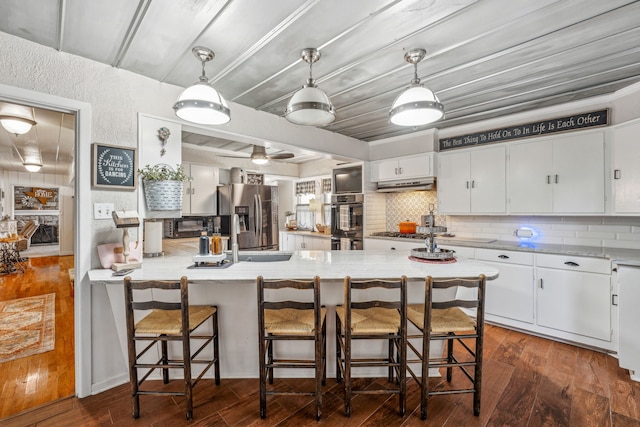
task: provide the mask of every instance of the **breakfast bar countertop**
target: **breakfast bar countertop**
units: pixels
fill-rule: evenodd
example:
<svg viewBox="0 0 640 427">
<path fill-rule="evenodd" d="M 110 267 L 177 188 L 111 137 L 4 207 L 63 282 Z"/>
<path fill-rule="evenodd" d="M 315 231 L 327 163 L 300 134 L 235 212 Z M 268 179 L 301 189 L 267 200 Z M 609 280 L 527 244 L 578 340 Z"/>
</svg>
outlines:
<svg viewBox="0 0 640 427">
<path fill-rule="evenodd" d="M 405 275 L 411 279 L 423 279 L 429 275 L 440 278 L 477 276 L 484 273 L 489 280 L 498 277 L 498 271 L 495 267 L 471 260 L 460 258 L 453 263 L 426 263 L 409 260 L 408 254 L 385 251 L 294 251 L 289 261 L 263 262 L 241 262 L 222 268 L 194 267 L 192 256 L 178 255 L 144 259 L 141 268 L 135 270 L 129 274 L 135 280 L 161 280 L 171 277 L 187 276 L 191 281 L 254 281 L 259 274 L 268 279 L 277 279 L 308 277 L 317 275 L 324 279 L 342 279 L 348 275 L 355 278 L 384 278 Z M 91 284 L 123 281 L 121 276 L 114 276 L 112 271 L 107 269 L 96 269 L 88 271 Z M 251 253 L 247 251 L 240 251 L 241 255 Z M 266 254 L 261 251 L 254 254 Z M 283 252 L 268 252 L 271 254 Z"/>
</svg>

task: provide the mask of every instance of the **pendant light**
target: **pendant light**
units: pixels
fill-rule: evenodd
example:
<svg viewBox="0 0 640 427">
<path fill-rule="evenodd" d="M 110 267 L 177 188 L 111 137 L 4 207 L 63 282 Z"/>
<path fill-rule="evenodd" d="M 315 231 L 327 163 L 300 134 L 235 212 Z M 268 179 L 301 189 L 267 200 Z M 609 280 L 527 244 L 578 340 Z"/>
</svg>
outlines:
<svg viewBox="0 0 640 427">
<path fill-rule="evenodd" d="M 41 168 L 43 165 L 39 163 L 31 162 L 26 162 L 26 160 L 23 164 L 26 170 L 30 172 L 38 172 Z"/>
<path fill-rule="evenodd" d="M 405 54 L 405 60 L 414 65 L 414 77 L 409 87 L 405 90 L 395 99 L 389 112 L 390 117 L 390 121 L 394 124 L 402 126 L 422 126 L 436 121 L 442 118 L 444 114 L 444 106 L 439 101 L 436 95 L 429 89 L 420 84 L 417 71 L 417 65 L 425 56 L 427 52 L 423 49 L 412 49 Z"/>
<path fill-rule="evenodd" d="M 205 74 L 205 63 L 213 59 L 215 56 L 214 52 L 205 47 L 197 46 L 191 50 L 194 55 L 202 64 L 202 73 L 198 82 L 183 91 L 173 107 L 177 116 L 182 119 L 191 122 L 201 124 L 217 125 L 224 124 L 230 121 L 230 109 L 221 94 L 209 85 L 208 79 Z"/>
<path fill-rule="evenodd" d="M 335 110 L 328 96 L 320 89 L 315 85 L 312 75 L 312 65 L 320 59 L 320 51 L 314 48 L 307 48 L 302 50 L 301 58 L 309 64 L 309 77 L 306 84 L 292 96 L 285 111 L 285 118 L 290 122 L 301 125 L 316 126 L 322 126 L 330 123 L 335 120 Z"/>
</svg>

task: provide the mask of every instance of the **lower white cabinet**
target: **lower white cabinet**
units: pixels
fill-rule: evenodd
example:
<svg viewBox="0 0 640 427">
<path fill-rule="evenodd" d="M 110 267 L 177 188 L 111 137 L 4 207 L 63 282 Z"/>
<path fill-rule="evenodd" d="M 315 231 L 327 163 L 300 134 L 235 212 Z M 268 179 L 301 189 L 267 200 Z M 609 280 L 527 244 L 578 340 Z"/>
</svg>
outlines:
<svg viewBox="0 0 640 427">
<path fill-rule="evenodd" d="M 638 310 L 638 303 L 640 300 L 640 268 L 622 265 L 618 267 L 618 275 L 619 295 L 618 299 L 619 311 L 619 349 L 618 354 L 620 367 L 629 369 L 632 379 L 640 382 L 640 342 L 638 330 L 640 323 L 640 310 Z"/>
<path fill-rule="evenodd" d="M 603 341 L 611 341 L 612 337 L 611 306 L 611 289 L 610 260 L 580 257 L 568 257 L 557 255 L 537 254 L 536 278 L 537 290 L 537 322 L 539 326 L 569 333 L 575 341 L 588 343 L 582 337 L 591 338 Z"/>
<path fill-rule="evenodd" d="M 280 232 L 280 250 L 285 251 L 308 250 L 331 250 L 331 241 L 330 236 L 314 236 L 306 234 L 297 234 L 294 232 Z"/>
<path fill-rule="evenodd" d="M 499 269 L 499 277 L 486 283 L 485 313 L 489 316 L 497 316 L 501 318 L 512 319 L 530 324 L 534 324 L 534 284 L 533 253 L 483 249 L 476 249 L 476 259 L 482 262 L 495 267 Z"/>
</svg>

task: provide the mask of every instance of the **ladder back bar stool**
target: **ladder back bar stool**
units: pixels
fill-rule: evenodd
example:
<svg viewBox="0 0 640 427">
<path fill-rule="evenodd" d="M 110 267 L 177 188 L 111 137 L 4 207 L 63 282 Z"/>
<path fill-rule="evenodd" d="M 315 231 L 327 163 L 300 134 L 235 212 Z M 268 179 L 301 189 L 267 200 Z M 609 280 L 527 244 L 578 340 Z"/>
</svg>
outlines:
<svg viewBox="0 0 640 427">
<path fill-rule="evenodd" d="M 317 275 L 311 280 L 266 280 L 261 276 L 257 276 L 258 315 L 260 390 L 260 416 L 265 419 L 267 411 L 267 395 L 306 395 L 315 397 L 316 419 L 320 421 L 322 409 L 322 386 L 326 381 L 326 309 L 320 303 L 320 279 Z M 274 383 L 274 371 L 278 368 L 298 368 L 315 369 L 315 386 L 313 391 L 280 391 L 266 385 Z M 310 341 L 314 343 L 313 359 L 286 359 L 274 356 L 275 352 L 274 346 L 276 341 L 298 341 L 296 340 Z M 292 300 L 294 292 L 298 298 Z"/>
<path fill-rule="evenodd" d="M 346 416 L 350 416 L 352 394 L 399 394 L 399 415 L 404 416 L 406 408 L 406 383 L 407 299 L 407 277 L 390 279 L 353 280 L 348 275 L 344 280 L 344 304 L 336 307 L 336 347 L 337 359 L 336 380 L 339 384 L 344 376 L 344 403 Z M 388 371 L 388 379 L 392 386 L 376 390 L 354 390 L 352 386 L 352 373 L 354 368 L 365 368 L 368 367 L 385 367 Z M 388 340 L 387 357 L 353 357 L 353 340 Z M 384 301 L 372 298 L 381 298 L 382 293 L 387 297 Z"/>
<path fill-rule="evenodd" d="M 218 316 L 217 307 L 213 305 L 189 305 L 188 288 L 188 279 L 184 276 L 178 281 L 134 281 L 128 276 L 124 278 L 129 368 L 133 412 L 133 418 L 138 418 L 140 414 L 139 395 L 162 395 L 185 396 L 186 408 L 186 419 L 191 421 L 193 413 L 192 389 L 209 369 L 214 366 L 215 383 L 220 384 L 218 333 Z M 169 369 L 182 369 L 184 385 L 181 391 L 150 389 L 141 389 L 142 385 L 156 369 L 161 370 L 163 383 L 169 384 Z M 173 341 L 180 342 L 180 358 L 169 358 L 169 343 Z M 192 381 L 192 368 L 194 364 L 205 365 L 196 378 Z M 191 351 L 191 339 L 202 343 L 192 355 Z M 135 322 L 137 311 L 145 311 L 142 318 Z M 204 325 L 210 318 L 211 331 Z M 211 353 L 204 351 L 211 342 Z M 141 342 L 142 351 L 138 351 L 137 342 Z M 159 352 L 149 352 L 147 356 L 142 358 L 152 348 Z M 153 361 L 158 353 L 159 360 Z M 177 302 L 165 302 L 170 299 Z M 192 333 L 198 328 L 197 334 Z M 175 294 L 173 298 L 168 294 Z"/>
<path fill-rule="evenodd" d="M 485 275 L 479 277 L 447 279 L 434 279 L 428 276 L 425 281 L 425 304 L 408 304 L 408 321 L 421 331 L 421 335 L 410 335 L 409 338 L 422 338 L 422 350 L 420 350 L 409 341 L 408 347 L 421 363 L 421 374 L 419 378 L 409 365 L 407 370 L 421 388 L 421 418 L 426 421 L 429 396 L 446 394 L 473 393 L 473 411 L 475 416 L 480 415 L 482 373 L 484 322 Z M 446 381 L 451 384 L 453 368 L 458 368 L 469 381 L 468 386 L 435 390 L 429 389 L 429 368 L 446 368 Z M 444 289 L 452 287 L 460 287 L 474 290 L 463 294 L 474 296 L 460 300 L 457 295 L 453 300 L 434 302 L 433 289 Z M 433 358 L 429 357 L 431 339 L 446 341 L 446 356 Z M 458 349 L 454 348 L 455 343 L 459 344 Z M 475 319 L 470 312 L 475 311 Z"/>
</svg>

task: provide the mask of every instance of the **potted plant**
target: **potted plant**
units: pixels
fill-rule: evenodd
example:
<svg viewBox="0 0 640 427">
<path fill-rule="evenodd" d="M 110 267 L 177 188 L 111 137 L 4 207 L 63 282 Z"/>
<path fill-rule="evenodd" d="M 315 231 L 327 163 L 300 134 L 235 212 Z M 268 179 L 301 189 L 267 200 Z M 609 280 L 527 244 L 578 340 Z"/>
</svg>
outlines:
<svg viewBox="0 0 640 427">
<path fill-rule="evenodd" d="M 182 210 L 183 184 L 187 177 L 181 165 L 176 165 L 175 169 L 168 165 L 164 164 L 157 164 L 153 166 L 147 165 L 143 168 L 138 170 L 139 175 L 143 183 L 146 203 L 149 210 Z"/>
</svg>

